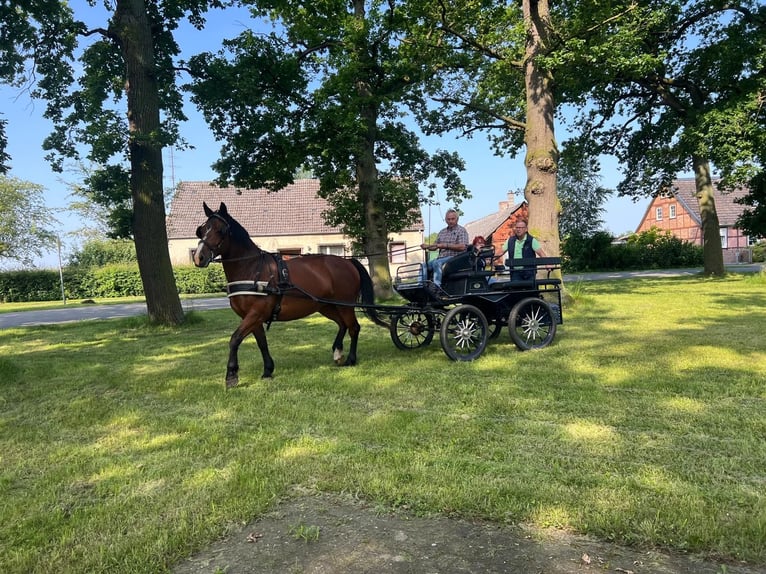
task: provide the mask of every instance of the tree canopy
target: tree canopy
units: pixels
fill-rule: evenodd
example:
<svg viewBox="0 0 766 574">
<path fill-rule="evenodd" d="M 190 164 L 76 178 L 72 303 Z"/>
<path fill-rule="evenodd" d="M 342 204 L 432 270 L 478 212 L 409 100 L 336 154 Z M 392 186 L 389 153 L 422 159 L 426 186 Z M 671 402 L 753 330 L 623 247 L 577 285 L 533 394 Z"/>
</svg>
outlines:
<svg viewBox="0 0 766 574">
<path fill-rule="evenodd" d="M 387 255 L 388 232 L 399 231 L 414 221 L 421 201 L 436 192 L 433 178 L 442 180 L 448 201 L 458 204 L 468 193 L 458 174 L 465 166 L 456 153 L 441 151 L 431 154 L 424 150 L 417 135 L 403 120 L 414 107 L 424 105 L 423 82 L 432 74 L 432 62 L 424 55 L 415 58 L 404 39 L 409 25 L 408 12 L 412 7 L 408 2 L 384 4 L 354 0 L 349 3 L 338 0 L 317 4 L 308 11 L 300 1 L 259 2 L 252 9 L 257 16 L 270 18 L 278 25 L 268 35 L 249 31 L 225 43 L 226 52 L 199 55 L 191 61 L 192 73 L 199 79 L 190 86 L 194 98 L 215 133 L 224 143 L 221 159 L 215 163 L 222 182 L 279 189 L 292 180 L 297 167 L 306 166 L 320 181 L 320 194 L 331 206 L 325 217 L 329 224 L 338 225 L 361 245 L 369 256 L 377 293 L 385 294 L 390 285 Z"/>
<path fill-rule="evenodd" d="M 122 168 L 126 174 L 131 206 L 130 228 L 134 241 L 150 319 L 173 325 L 184 320 L 167 249 L 161 151 L 164 145 L 180 142 L 178 126 L 184 118 L 181 95 L 176 85 L 177 61 L 180 50 L 173 34 L 182 19 L 187 19 L 193 26 L 202 27 L 207 9 L 224 6 L 224 2 L 201 0 L 166 0 L 155 2 L 136 0 L 103 1 L 103 11 L 89 11 L 89 21 L 96 14 L 103 14 L 103 25 L 85 25 L 84 14 L 100 2 L 88 0 L 90 8 L 83 6 L 79 19 L 66 2 L 21 0 L 0 5 L 4 35 L 0 33 L 0 46 L 7 55 L 0 70 L 0 80 L 13 84 L 28 82 L 33 96 L 46 101 L 45 117 L 54 123 L 54 131 L 43 143 L 53 167 L 61 171 L 65 160 L 87 160 L 106 169 L 91 181 L 98 184 L 93 191 L 102 199 L 112 194 L 124 203 L 125 178 L 115 176 Z M 116 183 L 120 184 L 109 191 L 99 185 Z M 124 211 L 119 223 L 124 226 L 126 219 Z"/>
<path fill-rule="evenodd" d="M 716 0 L 617 2 L 613 25 L 596 28 L 581 49 L 562 53 L 561 57 L 575 72 L 561 78 L 564 92 L 588 102 L 590 106 L 580 117 L 578 125 L 594 151 L 615 154 L 623 167 L 624 178 L 618 186 L 619 193 L 626 195 L 648 195 L 666 192 L 679 172 L 692 171 L 695 177 L 703 230 L 706 274 L 720 274 L 724 272 L 718 221 L 713 194 L 713 166 L 725 173 L 743 162 L 752 165 L 756 160 L 746 134 L 726 120 L 732 101 L 741 101 L 743 92 L 753 94 L 753 78 L 762 74 L 763 66 L 766 7 L 750 0 L 722 4 Z M 574 3 L 580 11 L 574 10 L 582 21 L 593 16 Z"/>
<path fill-rule="evenodd" d="M 31 266 L 35 258 L 41 256 L 44 251 L 55 245 L 56 235 L 53 229 L 57 223 L 51 211 L 45 207 L 42 187 L 35 184 L 0 174 L 0 259 L 12 260 Z"/>
</svg>

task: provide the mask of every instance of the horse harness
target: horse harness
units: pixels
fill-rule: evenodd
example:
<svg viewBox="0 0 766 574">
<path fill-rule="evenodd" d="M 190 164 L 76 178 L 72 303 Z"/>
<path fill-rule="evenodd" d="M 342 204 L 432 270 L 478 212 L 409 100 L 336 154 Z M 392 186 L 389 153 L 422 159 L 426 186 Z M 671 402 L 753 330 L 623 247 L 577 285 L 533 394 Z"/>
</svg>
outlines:
<svg viewBox="0 0 766 574">
<path fill-rule="evenodd" d="M 281 310 L 281 302 L 286 290 L 297 288 L 290 283 L 289 271 L 281 255 L 262 251 L 256 274 L 256 277 L 259 277 L 264 264 L 263 260 L 264 256 L 272 258 L 276 264 L 278 281 L 276 286 L 272 285 L 273 274 L 266 280 L 243 280 L 226 283 L 227 298 L 243 295 L 251 295 L 262 296 L 275 295 L 277 299 L 270 318 L 266 323 L 267 329 L 270 327 L 271 322 L 276 320 Z M 268 263 L 265 268 L 269 268 Z"/>
</svg>

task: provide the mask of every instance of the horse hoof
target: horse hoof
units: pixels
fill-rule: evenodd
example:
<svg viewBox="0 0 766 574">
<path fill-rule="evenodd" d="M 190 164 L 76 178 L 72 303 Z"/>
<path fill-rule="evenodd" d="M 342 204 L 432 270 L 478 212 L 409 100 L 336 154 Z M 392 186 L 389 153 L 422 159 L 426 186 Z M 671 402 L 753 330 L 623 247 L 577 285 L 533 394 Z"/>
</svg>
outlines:
<svg viewBox="0 0 766 574">
<path fill-rule="evenodd" d="M 272 374 L 270 374 L 264 373 L 261 378 L 264 379 L 271 379 L 273 378 Z"/>
<path fill-rule="evenodd" d="M 338 366 L 344 366 L 346 363 L 345 358 L 342 356 L 339 357 L 334 359 L 334 363 Z"/>
<path fill-rule="evenodd" d="M 238 378 L 231 378 L 226 380 L 226 389 L 230 389 L 236 387 L 238 384 Z"/>
</svg>

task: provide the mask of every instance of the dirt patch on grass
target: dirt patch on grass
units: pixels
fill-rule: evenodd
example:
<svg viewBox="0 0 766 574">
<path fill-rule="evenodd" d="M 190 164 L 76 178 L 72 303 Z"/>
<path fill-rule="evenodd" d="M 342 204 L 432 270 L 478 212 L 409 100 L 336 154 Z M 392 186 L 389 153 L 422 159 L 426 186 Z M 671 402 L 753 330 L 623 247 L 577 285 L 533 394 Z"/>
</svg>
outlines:
<svg viewBox="0 0 766 574">
<path fill-rule="evenodd" d="M 766 574 L 766 569 L 710 562 L 692 556 L 631 549 L 557 531 L 541 530 L 440 517 L 426 518 L 376 509 L 364 503 L 339 497 L 323 495 L 301 497 L 285 502 L 269 513 L 174 568 L 173 574 L 331 574 L 388 573 L 437 574 L 475 573 L 480 574 L 521 573 L 567 574 L 589 572 L 612 572 L 626 574 Z"/>
</svg>

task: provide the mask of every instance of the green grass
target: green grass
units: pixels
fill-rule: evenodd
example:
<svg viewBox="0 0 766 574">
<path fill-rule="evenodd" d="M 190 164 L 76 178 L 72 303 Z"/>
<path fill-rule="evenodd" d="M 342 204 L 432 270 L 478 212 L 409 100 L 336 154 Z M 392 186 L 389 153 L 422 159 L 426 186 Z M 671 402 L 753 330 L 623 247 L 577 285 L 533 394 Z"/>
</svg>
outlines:
<svg viewBox="0 0 766 574">
<path fill-rule="evenodd" d="M 762 275 L 711 280 L 696 278 L 628 280 L 577 284 L 576 304 L 568 306 L 554 344 L 542 351 L 518 353 L 505 332 L 474 363 L 452 363 L 436 342 L 412 352 L 397 351 L 385 330 L 364 321 L 357 368 L 332 367 L 330 350 L 335 325 L 320 317 L 273 325 L 267 335 L 276 365 L 274 380 L 261 381 L 261 358 L 251 337 L 240 349 L 242 387 L 225 392 L 224 379 L 229 337 L 238 322 L 230 310 L 194 313 L 186 326 L 174 329 L 148 326 L 141 318 L 0 330 L 0 562 L 3 572 L 160 572 L 221 535 L 267 510 L 295 489 L 353 494 L 387 507 L 562 528 L 628 544 L 669 548 L 762 565 L 766 562 L 766 335 L 766 278 Z"/>
</svg>

